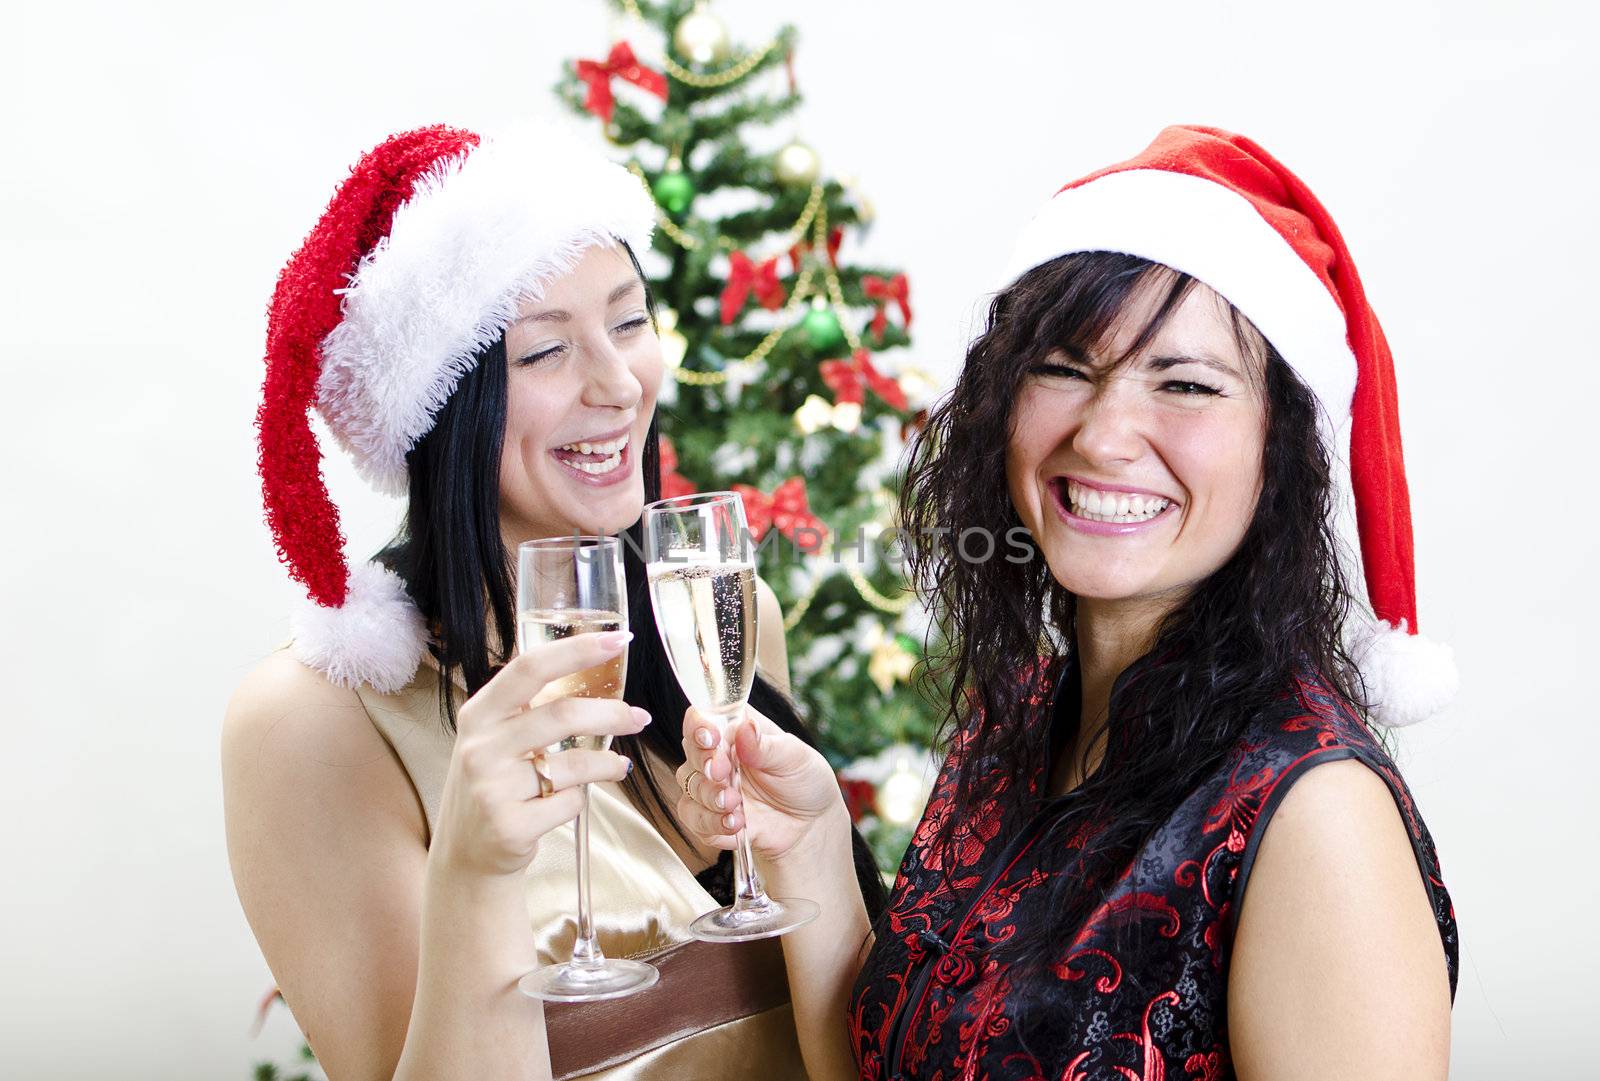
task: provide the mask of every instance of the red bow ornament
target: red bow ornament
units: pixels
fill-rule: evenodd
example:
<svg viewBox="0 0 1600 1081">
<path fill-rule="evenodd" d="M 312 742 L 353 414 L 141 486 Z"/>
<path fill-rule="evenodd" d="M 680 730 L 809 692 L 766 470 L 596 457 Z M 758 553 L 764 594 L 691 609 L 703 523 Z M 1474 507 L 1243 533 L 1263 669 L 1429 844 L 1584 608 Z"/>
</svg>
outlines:
<svg viewBox="0 0 1600 1081">
<path fill-rule="evenodd" d="M 846 806 L 852 822 L 858 822 L 866 815 L 873 812 L 876 798 L 876 789 L 870 780 L 846 777 L 836 774 Z"/>
<path fill-rule="evenodd" d="M 830 262 L 836 269 L 838 264 L 837 259 L 843 236 L 843 227 L 837 226 L 830 230 L 826 242 L 827 254 Z M 790 248 L 788 253 L 792 263 L 794 273 L 798 274 L 802 257 L 813 249 L 813 244 L 809 241 L 802 240 Z"/>
<path fill-rule="evenodd" d="M 775 528 L 808 551 L 820 549 L 826 530 L 820 520 L 810 513 L 803 477 L 795 476 L 781 483 L 769 496 L 753 486 L 740 484 L 733 485 L 733 490 L 741 496 L 752 538 L 759 543 L 769 528 Z M 794 534 L 801 529 L 810 530 L 802 545 Z"/>
<path fill-rule="evenodd" d="M 659 446 L 659 468 L 661 480 L 661 498 L 667 499 L 694 494 L 696 489 L 693 483 L 677 472 L 678 461 L 675 448 L 669 439 L 661 435 L 658 440 Z"/>
<path fill-rule="evenodd" d="M 756 265 L 743 251 L 733 251 L 730 256 L 730 268 L 728 280 L 721 295 L 721 321 L 726 326 L 734 322 L 752 291 L 765 309 L 775 310 L 782 306 L 785 296 L 777 271 L 777 256 Z"/>
<path fill-rule="evenodd" d="M 862 348 L 855 351 L 849 360 L 836 359 L 823 361 L 820 366 L 821 375 L 826 385 L 834 392 L 836 404 L 846 402 L 865 403 L 865 388 L 871 388 L 887 405 L 902 412 L 909 408 L 908 400 L 896 380 L 879 372 L 872 363 L 868 349 Z"/>
<path fill-rule="evenodd" d="M 641 87 L 666 102 L 668 95 L 667 82 L 664 75 L 640 64 L 627 41 L 618 41 L 604 61 L 578 59 L 574 65 L 577 76 L 587 84 L 588 92 L 585 104 L 586 109 L 607 123 L 611 122 L 615 103 L 610 81 L 615 76 Z"/>
<path fill-rule="evenodd" d="M 901 314 L 904 326 L 908 331 L 912 320 L 912 312 L 909 302 L 909 285 L 907 277 L 903 272 L 886 281 L 874 275 L 865 275 L 862 280 L 863 289 L 867 298 L 876 304 L 876 311 L 870 326 L 875 339 L 881 342 L 887 325 L 887 306 L 890 301 L 896 302 Z"/>
</svg>

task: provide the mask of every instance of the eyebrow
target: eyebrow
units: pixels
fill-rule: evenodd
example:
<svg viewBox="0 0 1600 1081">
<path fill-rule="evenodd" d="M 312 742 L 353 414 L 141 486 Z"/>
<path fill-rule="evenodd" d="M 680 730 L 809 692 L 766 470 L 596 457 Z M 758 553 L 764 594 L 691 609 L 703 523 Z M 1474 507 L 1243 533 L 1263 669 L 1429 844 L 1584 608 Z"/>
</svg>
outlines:
<svg viewBox="0 0 1600 1081">
<path fill-rule="evenodd" d="M 1148 365 L 1152 370 L 1163 371 L 1187 363 L 1198 364 L 1238 379 L 1240 374 L 1227 363 L 1209 354 L 1198 354 L 1163 354 L 1150 358 Z M 1075 346 L 1058 347 L 1074 361 L 1087 367 L 1094 367 L 1094 363 L 1082 348 Z"/>
<path fill-rule="evenodd" d="M 512 325 L 518 325 L 525 322 L 569 322 L 572 314 L 564 309 L 548 309 L 516 320 Z M 631 291 L 637 288 L 642 288 L 642 283 L 636 278 L 616 286 L 608 296 L 606 303 L 608 307 L 624 297 Z"/>
<path fill-rule="evenodd" d="M 1149 362 L 1149 367 L 1156 371 L 1164 371 L 1176 366 L 1188 363 L 1198 364 L 1234 378 L 1239 378 L 1238 372 L 1231 366 L 1216 357 L 1206 354 L 1189 355 L 1184 353 L 1174 355 L 1163 355 L 1152 357 Z"/>
</svg>

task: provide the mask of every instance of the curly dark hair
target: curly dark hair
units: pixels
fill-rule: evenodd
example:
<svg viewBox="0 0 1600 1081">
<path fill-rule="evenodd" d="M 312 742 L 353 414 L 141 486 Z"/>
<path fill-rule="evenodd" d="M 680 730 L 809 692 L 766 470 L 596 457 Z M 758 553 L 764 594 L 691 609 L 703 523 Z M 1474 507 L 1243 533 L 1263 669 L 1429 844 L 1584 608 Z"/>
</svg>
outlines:
<svg viewBox="0 0 1600 1081">
<path fill-rule="evenodd" d="M 1141 846 L 1227 753 L 1259 711 L 1279 700 L 1308 672 L 1365 711 L 1365 692 L 1339 632 L 1351 604 L 1335 526 L 1329 456 L 1318 433 L 1318 402 L 1269 342 L 1229 304 L 1234 333 L 1243 353 L 1260 361 L 1267 411 L 1261 495 L 1247 532 L 1228 562 L 1195 586 L 1159 623 L 1151 649 L 1118 676 L 1111 695 L 1101 765 L 1063 800 L 1050 829 L 1054 838 L 1090 837 L 1073 872 L 1054 876 L 1050 908 L 1060 921 L 1017 936 L 1002 949 L 1023 972 L 1051 964 Z M 932 843 L 948 851 L 995 790 L 978 781 L 998 766 L 1012 777 L 1005 799 L 1040 801 L 1022 782 L 1048 764 L 1050 717 L 1043 715 L 1044 684 L 1069 661 L 1076 639 L 1076 598 L 1058 584 L 1025 530 L 1007 492 L 1006 451 L 1019 386 L 1030 368 L 1056 348 L 1073 355 L 1106 344 L 1135 296 L 1161 300 L 1119 363 L 1146 346 L 1197 281 L 1166 266 L 1122 253 L 1094 252 L 1065 255 L 1031 270 L 993 300 L 984 333 L 972 344 L 954 391 L 936 407 L 914 445 L 900 503 L 910 575 L 932 606 L 946 644 L 928 659 L 927 682 L 947 686 L 945 742 L 964 741 L 955 769 L 954 807 Z M 973 561 L 938 539 L 947 527 L 1024 537 L 1031 558 Z"/>
</svg>

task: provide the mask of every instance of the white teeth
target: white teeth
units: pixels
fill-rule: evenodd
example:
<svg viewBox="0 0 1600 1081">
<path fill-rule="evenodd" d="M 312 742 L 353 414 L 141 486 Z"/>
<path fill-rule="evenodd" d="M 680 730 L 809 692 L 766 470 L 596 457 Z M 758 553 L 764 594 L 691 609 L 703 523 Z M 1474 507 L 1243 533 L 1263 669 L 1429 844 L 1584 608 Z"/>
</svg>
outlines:
<svg viewBox="0 0 1600 1081">
<path fill-rule="evenodd" d="M 600 461 L 586 462 L 567 461 L 567 465 L 591 475 L 603 475 L 612 471 L 619 467 L 622 461 L 622 453 L 629 443 L 629 437 L 626 435 L 602 444 L 584 441 L 566 445 L 557 449 L 582 454 L 598 453 L 608 455 Z"/>
<path fill-rule="evenodd" d="M 579 470 L 592 475 L 603 475 L 617 468 L 621 464 L 622 458 L 621 452 L 617 451 L 602 461 L 596 462 L 573 462 L 567 463 Z"/>
<path fill-rule="evenodd" d="M 557 449 L 583 454 L 600 453 L 609 455 L 618 452 L 628 445 L 629 437 L 625 435 L 611 441 L 602 443 L 584 441 L 565 445 Z"/>
<path fill-rule="evenodd" d="M 1106 493 L 1068 481 L 1067 492 L 1073 513 L 1092 520 L 1119 523 L 1129 523 L 1149 520 L 1162 512 L 1170 505 L 1170 501 L 1160 497 L 1123 493 Z"/>
</svg>

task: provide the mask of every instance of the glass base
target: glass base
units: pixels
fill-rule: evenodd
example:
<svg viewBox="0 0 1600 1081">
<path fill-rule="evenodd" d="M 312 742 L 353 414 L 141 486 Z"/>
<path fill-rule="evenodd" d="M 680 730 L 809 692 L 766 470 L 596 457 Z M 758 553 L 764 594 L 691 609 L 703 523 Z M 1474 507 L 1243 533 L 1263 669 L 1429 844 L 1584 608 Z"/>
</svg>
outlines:
<svg viewBox="0 0 1600 1081">
<path fill-rule="evenodd" d="M 622 959 L 606 959 L 596 965 L 582 965 L 571 962 L 538 969 L 523 976 L 516 985 L 524 995 L 545 1001 L 584 1002 L 621 997 L 641 991 L 655 984 L 659 977 L 658 970 L 650 964 Z"/>
<path fill-rule="evenodd" d="M 695 939 L 714 942 L 743 942 L 782 935 L 810 923 L 821 913 L 816 903 L 806 899 L 787 899 L 767 898 L 763 903 L 741 907 L 730 906 L 704 914 L 691 923 L 689 930 Z"/>
</svg>

